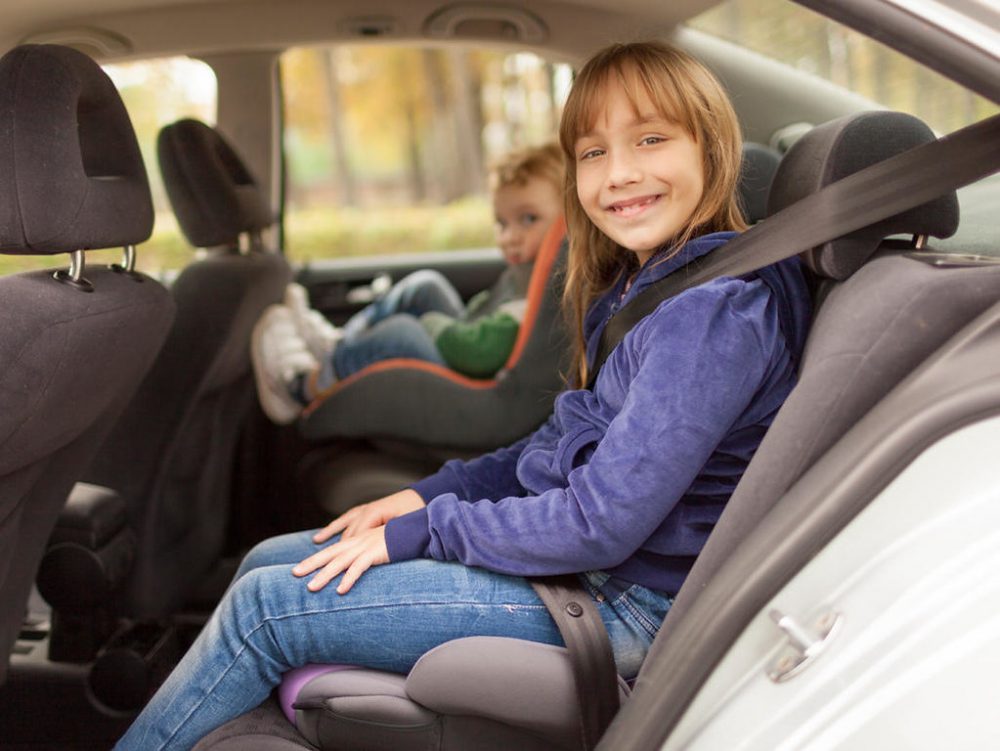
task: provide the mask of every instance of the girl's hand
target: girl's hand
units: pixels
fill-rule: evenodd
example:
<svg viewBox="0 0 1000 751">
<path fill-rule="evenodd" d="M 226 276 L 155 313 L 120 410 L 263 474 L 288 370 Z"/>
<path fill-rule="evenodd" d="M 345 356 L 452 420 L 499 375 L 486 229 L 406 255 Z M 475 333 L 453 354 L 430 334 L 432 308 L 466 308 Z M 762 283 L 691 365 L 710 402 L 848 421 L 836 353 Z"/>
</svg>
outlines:
<svg viewBox="0 0 1000 751">
<path fill-rule="evenodd" d="M 306 585 L 309 590 L 315 592 L 320 590 L 342 572 L 346 572 L 337 587 L 337 592 L 342 595 L 348 592 L 363 573 L 372 566 L 385 564 L 389 562 L 385 538 L 385 525 L 361 532 L 348 539 L 342 539 L 338 542 L 325 548 L 302 561 L 292 569 L 294 575 L 303 577 L 319 569 L 319 573 Z"/>
<path fill-rule="evenodd" d="M 397 517 L 424 507 L 426 502 L 412 489 L 405 489 L 381 499 L 354 507 L 335 519 L 313 536 L 314 543 L 324 542 L 343 530 L 342 539 L 352 538 L 367 530 L 382 526 Z"/>
</svg>

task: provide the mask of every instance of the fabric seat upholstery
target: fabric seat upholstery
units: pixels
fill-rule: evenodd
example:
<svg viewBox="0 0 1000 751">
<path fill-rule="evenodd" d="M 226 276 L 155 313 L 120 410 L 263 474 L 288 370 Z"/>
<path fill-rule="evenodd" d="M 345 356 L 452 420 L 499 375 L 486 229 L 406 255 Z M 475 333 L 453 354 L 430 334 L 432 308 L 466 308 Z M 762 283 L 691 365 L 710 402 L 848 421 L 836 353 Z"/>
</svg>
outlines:
<svg viewBox="0 0 1000 751">
<path fill-rule="evenodd" d="M 229 516 L 229 502 L 237 439 L 254 402 L 249 351 L 250 331 L 265 308 L 281 299 L 292 272 L 282 255 L 260 249 L 259 232 L 271 219 L 257 184 L 221 134 L 201 122 L 184 120 L 164 128 L 159 137 L 159 156 L 167 190 L 180 225 L 192 243 L 215 246 L 215 251 L 183 268 L 170 289 L 177 308 L 176 319 L 159 358 L 93 463 L 87 480 L 115 488 L 126 500 L 130 525 L 138 538 L 137 558 L 122 595 L 121 612 L 134 617 L 158 617 L 178 608 L 221 558 Z M 127 467 L 119 467 L 122 454 L 132 457 Z M 239 252 L 240 239 L 255 250 Z"/>
<path fill-rule="evenodd" d="M 7 673 L 7 656 L 17 636 L 44 546 L 73 484 L 82 477 L 93 454 L 152 363 L 168 331 L 174 308 L 167 291 L 153 279 L 133 271 L 84 265 L 78 283 L 55 278 L 50 270 L 33 271 L 0 277 L 0 499 L 0 650 L 0 682 Z M 0 59 L 0 252 L 43 255 L 139 243 L 152 233 L 153 211 L 147 178 L 131 123 L 113 84 L 96 63 L 78 51 L 50 45 L 27 45 L 10 51 Z"/>
<path fill-rule="evenodd" d="M 885 236 L 904 232 L 947 237 L 955 231 L 958 218 L 956 197 L 952 193 L 907 213 L 805 253 L 806 264 L 831 287 L 816 317 L 800 368 L 800 381 L 776 419 L 678 597 L 652 649 L 660 651 L 669 640 L 671 628 L 729 552 L 796 477 L 817 460 L 836 439 L 954 333 L 1000 297 L 1000 266 L 967 269 L 941 268 L 927 263 L 917 254 L 883 249 L 875 260 L 868 261 Z M 779 169 L 769 206 L 774 212 L 839 178 L 933 138 L 931 131 L 914 117 L 878 111 L 844 118 L 815 129 L 792 148 Z M 478 637 L 448 643 L 424 656 L 405 683 L 439 659 L 449 668 L 439 673 L 437 690 L 425 685 L 408 697 L 424 708 L 434 706 L 440 697 L 477 693 L 479 684 L 491 685 L 472 655 L 509 648 L 496 642 L 514 642 Z M 378 700 L 362 684 L 362 676 L 376 671 L 356 670 L 358 709 L 347 712 L 342 689 L 328 699 L 337 705 L 316 701 L 313 691 L 319 678 L 297 691 L 296 722 L 312 743 L 324 748 L 357 749 L 342 728 Z M 522 657 L 511 659 L 523 673 L 508 694 L 489 693 L 493 705 L 519 701 L 516 695 L 542 679 L 534 671 L 542 651 L 557 649 L 521 642 Z M 553 746 L 572 748 L 577 741 L 576 724 L 567 721 L 560 737 L 548 737 Z M 392 740 L 365 748 L 412 748 L 398 726 Z M 439 715 L 447 718 L 476 714 L 468 708 L 442 706 Z M 466 737 L 442 748 L 471 747 L 474 730 L 465 725 Z M 575 707 L 575 693 L 567 689 L 560 701 Z M 569 675 L 571 671 L 567 657 L 561 666 L 547 668 Z M 448 660 L 451 650 L 464 650 L 464 660 Z M 644 686 L 641 672 L 635 690 L 656 690 L 655 685 Z M 538 737 L 530 727 L 521 727 L 527 739 Z M 212 743 L 204 742 L 197 748 L 207 751 Z M 387 733 L 392 722 L 382 720 Z M 228 729 L 239 728 L 239 718 Z"/>
</svg>

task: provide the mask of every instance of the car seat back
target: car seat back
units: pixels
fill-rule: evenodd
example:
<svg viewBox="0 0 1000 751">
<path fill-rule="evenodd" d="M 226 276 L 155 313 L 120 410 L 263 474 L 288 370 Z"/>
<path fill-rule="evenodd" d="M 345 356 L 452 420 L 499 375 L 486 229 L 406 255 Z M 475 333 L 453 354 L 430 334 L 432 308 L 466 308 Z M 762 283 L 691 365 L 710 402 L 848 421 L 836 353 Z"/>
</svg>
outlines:
<svg viewBox="0 0 1000 751">
<path fill-rule="evenodd" d="M 44 546 L 73 484 L 82 477 L 100 442 L 152 363 L 170 325 L 174 307 L 164 287 L 129 268 L 135 245 L 149 237 L 154 221 L 147 176 L 129 118 L 113 84 L 96 63 L 78 51 L 51 45 L 27 45 L 10 50 L 0 61 L 0 252 L 16 254 L 73 254 L 70 272 L 32 271 L 0 277 L 0 495 L 0 682 L 6 674 L 8 654 L 17 636 Z M 125 267 L 86 267 L 84 249 L 114 246 L 130 246 Z M 129 461 L 125 455 L 117 457 L 119 468 Z"/>
<path fill-rule="evenodd" d="M 281 254 L 263 250 L 258 233 L 271 222 L 259 188 L 237 155 L 217 131 L 192 119 L 166 126 L 159 136 L 159 155 L 166 188 L 183 232 L 192 242 L 215 249 L 184 268 L 170 288 L 178 313 L 159 358 L 96 458 L 87 480 L 117 489 L 126 501 L 130 525 L 138 537 L 137 558 L 122 595 L 121 611 L 135 617 L 157 617 L 178 608 L 221 558 L 229 516 L 229 499 L 238 436 L 254 403 L 249 353 L 250 331 L 265 308 L 281 299 L 292 272 Z M 127 466 L 119 466 L 122 454 L 131 457 Z"/>
<path fill-rule="evenodd" d="M 821 279 L 820 302 L 801 363 L 799 381 L 773 423 L 684 584 L 637 681 L 637 690 L 665 691 L 662 666 L 686 655 L 705 664 L 707 658 L 690 649 L 692 631 L 703 630 L 707 615 L 698 603 L 747 538 L 806 473 L 830 455 L 845 435 L 962 330 L 1000 299 L 1000 264 L 971 259 L 958 265 L 922 246 L 927 235 L 947 237 L 958 227 L 958 201 L 952 192 L 932 202 L 804 254 L 807 264 Z M 895 112 L 870 112 L 835 121 L 810 131 L 787 155 L 778 178 L 782 188 L 772 193 L 772 208 L 779 209 L 798 198 L 795 192 L 824 184 L 877 161 L 933 139 L 931 130 L 914 118 Z M 880 242 L 882 236 L 905 232 L 916 236 L 913 240 Z M 690 697 L 675 694 L 681 709 Z M 622 714 L 622 725 L 639 715 Z M 620 736 L 609 734 L 610 747 Z"/>
</svg>

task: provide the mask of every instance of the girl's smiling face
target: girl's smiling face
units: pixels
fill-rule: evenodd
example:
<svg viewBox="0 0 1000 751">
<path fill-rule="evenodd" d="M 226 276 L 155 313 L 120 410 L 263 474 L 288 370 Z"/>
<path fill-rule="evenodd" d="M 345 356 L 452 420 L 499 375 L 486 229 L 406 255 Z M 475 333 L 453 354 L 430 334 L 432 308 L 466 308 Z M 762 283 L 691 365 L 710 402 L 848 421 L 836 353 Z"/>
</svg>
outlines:
<svg viewBox="0 0 1000 751">
<path fill-rule="evenodd" d="M 640 264 L 648 260 L 655 250 L 681 233 L 701 201 L 704 190 L 704 172 L 701 148 L 686 130 L 660 113 L 646 95 L 639 96 L 634 105 L 621 87 L 606 84 L 605 105 L 589 131 L 576 140 L 574 151 L 577 191 L 581 206 L 595 226 L 617 244 L 635 253 Z"/>
</svg>

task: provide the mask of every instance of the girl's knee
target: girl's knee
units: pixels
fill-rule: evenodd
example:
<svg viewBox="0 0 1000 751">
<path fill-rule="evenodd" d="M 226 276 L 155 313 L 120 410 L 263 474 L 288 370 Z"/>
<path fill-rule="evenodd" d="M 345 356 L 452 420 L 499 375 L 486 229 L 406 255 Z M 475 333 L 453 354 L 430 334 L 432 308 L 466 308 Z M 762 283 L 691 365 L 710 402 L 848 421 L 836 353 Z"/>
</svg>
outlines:
<svg viewBox="0 0 1000 751">
<path fill-rule="evenodd" d="M 238 569 L 235 579 L 239 579 L 248 572 L 258 568 L 277 565 L 285 565 L 292 566 L 311 553 L 307 544 L 300 539 L 304 534 L 311 539 L 312 531 L 279 536 L 266 539 L 254 546 L 244 557 Z"/>
</svg>

